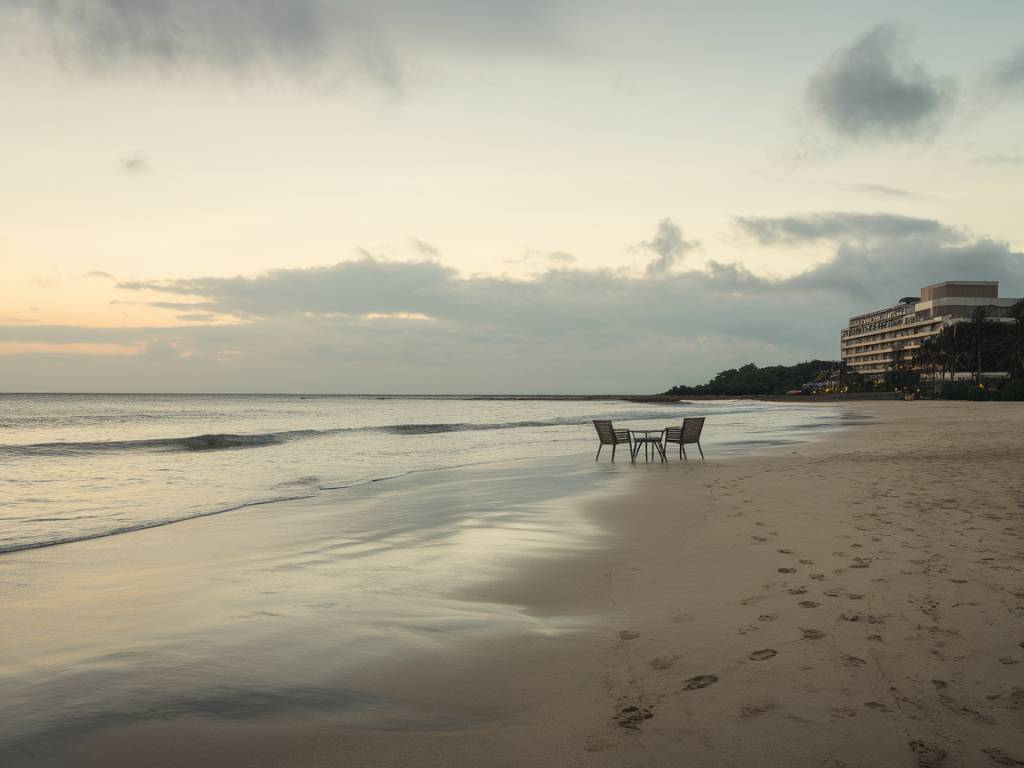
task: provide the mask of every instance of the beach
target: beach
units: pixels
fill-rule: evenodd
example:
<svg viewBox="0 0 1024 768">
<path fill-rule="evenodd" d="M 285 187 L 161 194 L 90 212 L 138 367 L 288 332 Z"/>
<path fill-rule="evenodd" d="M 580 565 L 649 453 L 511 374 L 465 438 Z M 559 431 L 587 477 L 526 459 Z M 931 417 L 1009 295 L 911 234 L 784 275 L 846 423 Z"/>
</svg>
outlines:
<svg viewBox="0 0 1024 768">
<path fill-rule="evenodd" d="M 846 428 L 748 455 L 680 463 L 595 465 L 591 456 L 438 475 L 429 488 L 409 482 L 404 503 L 487 508 L 503 535 L 458 516 L 438 518 L 438 526 L 457 524 L 472 556 L 454 569 L 444 558 L 383 562 L 404 575 L 384 596 L 348 569 L 367 541 L 323 544 L 334 497 L 279 502 L 251 515 L 224 514 L 108 538 L 0 556 L 0 581 L 8 626 L 0 669 L 8 710 L 20 723 L 3 742 L 4 765 L 443 766 L 992 766 L 1024 764 L 1024 475 L 1020 454 L 1024 408 L 996 403 L 860 402 L 843 406 Z M 357 619 L 381 600 L 393 600 L 394 633 Z M 80 698 L 62 712 L 52 703 L 71 692 Z M 366 491 L 367 514 L 377 514 L 371 489 Z"/>
</svg>

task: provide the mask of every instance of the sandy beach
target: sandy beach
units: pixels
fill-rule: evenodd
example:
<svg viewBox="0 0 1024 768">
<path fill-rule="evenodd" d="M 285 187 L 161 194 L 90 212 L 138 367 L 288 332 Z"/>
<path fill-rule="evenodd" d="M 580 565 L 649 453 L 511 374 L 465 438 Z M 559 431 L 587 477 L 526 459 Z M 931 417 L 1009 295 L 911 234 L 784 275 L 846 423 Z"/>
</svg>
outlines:
<svg viewBox="0 0 1024 768">
<path fill-rule="evenodd" d="M 374 659 L 344 672 L 344 680 L 358 706 L 339 708 L 337 700 L 299 712 L 254 705 L 243 714 L 182 712 L 176 717 L 122 719 L 64 734 L 59 743 L 17 743 L 9 753 L 9 765 L 148 766 L 804 766 L 820 768 L 1024 765 L 1024 474 L 1021 457 L 1024 408 L 1010 404 L 884 402 L 849 405 L 850 427 L 818 441 L 770 450 L 758 456 L 656 465 L 618 464 L 608 493 L 585 503 L 588 546 L 572 552 L 517 553 L 516 566 L 455 586 L 450 599 L 538 621 L 533 631 L 513 622 L 478 636 L 454 636 L 400 659 Z M 204 520 L 142 533 L 150 548 L 212 556 L 222 520 Z M 311 689 L 328 676 L 329 656 L 291 655 L 279 637 L 276 654 Z M 74 559 L 61 547 L 21 560 L 41 569 Z M 128 557 L 119 564 L 151 578 L 161 565 Z M 54 618 L 35 616 L 31 630 L 41 638 L 54 631 Z M 92 604 L 94 619 L 102 624 L 107 607 Z M 146 600 L 121 587 L 121 600 Z M 188 624 L 187 612 L 169 619 Z"/>
</svg>

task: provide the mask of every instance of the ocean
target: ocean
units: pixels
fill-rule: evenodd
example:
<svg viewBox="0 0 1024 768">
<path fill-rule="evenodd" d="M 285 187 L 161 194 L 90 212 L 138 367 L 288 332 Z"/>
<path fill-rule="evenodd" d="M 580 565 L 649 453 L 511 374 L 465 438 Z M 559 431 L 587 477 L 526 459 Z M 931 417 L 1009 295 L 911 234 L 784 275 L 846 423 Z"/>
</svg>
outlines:
<svg viewBox="0 0 1024 768">
<path fill-rule="evenodd" d="M 592 418 L 611 419 L 621 427 L 650 428 L 679 424 L 685 416 L 706 416 L 704 445 L 711 456 L 722 456 L 805 439 L 812 432 L 837 427 L 841 416 L 837 409 L 739 400 L 641 404 L 617 400 L 568 400 L 474 397 L 155 395 L 47 395 L 0 395 L 0 553 L 103 537 L 220 513 L 244 514 L 252 506 L 325 494 L 343 496 L 349 488 L 435 470 L 542 457 L 587 456 L 597 450 Z"/>
</svg>

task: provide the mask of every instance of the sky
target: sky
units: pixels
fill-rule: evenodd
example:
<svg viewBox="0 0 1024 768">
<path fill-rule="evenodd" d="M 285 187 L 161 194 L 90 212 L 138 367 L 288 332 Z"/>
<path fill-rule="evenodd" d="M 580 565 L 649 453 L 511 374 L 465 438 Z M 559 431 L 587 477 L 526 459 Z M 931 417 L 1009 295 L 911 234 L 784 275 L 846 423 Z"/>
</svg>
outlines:
<svg viewBox="0 0 1024 768">
<path fill-rule="evenodd" d="M 885 306 L 945 279 L 999 280 L 1002 296 L 1024 296 L 1024 4 L 1017 2 L 700 2 L 572 0 L 0 0 L 0 391 L 448 393 L 634 393 L 703 382 L 724 368 L 838 358 L 839 331 L 849 316 Z"/>
</svg>

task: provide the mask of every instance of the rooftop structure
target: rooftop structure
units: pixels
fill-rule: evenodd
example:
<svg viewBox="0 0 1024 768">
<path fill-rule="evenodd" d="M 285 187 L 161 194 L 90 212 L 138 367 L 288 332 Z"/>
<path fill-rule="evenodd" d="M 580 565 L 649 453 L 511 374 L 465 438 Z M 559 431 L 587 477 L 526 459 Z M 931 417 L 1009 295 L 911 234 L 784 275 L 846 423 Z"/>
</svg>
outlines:
<svg viewBox="0 0 1024 768">
<path fill-rule="evenodd" d="M 1008 311 L 1019 299 L 998 297 L 998 282 L 980 281 L 946 281 L 921 288 L 920 297 L 904 297 L 893 306 L 851 317 L 847 328 L 841 330 L 840 339 L 841 360 L 846 363 L 849 370 L 864 375 L 867 380 L 878 380 L 899 365 L 912 366 L 914 353 L 925 339 L 939 334 L 945 326 L 969 320 L 976 306 L 986 307 L 988 318 L 996 320 L 1008 318 Z"/>
</svg>

